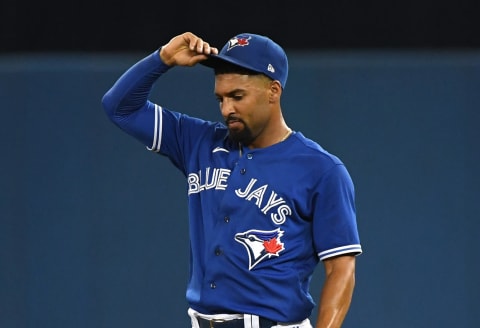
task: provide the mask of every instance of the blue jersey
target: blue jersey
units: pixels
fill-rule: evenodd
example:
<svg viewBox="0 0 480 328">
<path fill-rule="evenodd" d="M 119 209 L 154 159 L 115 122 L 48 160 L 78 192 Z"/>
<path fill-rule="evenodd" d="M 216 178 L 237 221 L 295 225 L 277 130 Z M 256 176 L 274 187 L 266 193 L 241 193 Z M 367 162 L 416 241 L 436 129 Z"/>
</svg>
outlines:
<svg viewBox="0 0 480 328">
<path fill-rule="evenodd" d="M 167 157 L 185 174 L 188 197 L 191 251 L 190 276 L 186 295 L 190 306 L 199 312 L 207 314 L 226 313 L 251 313 L 281 322 L 297 322 L 309 317 L 314 306 L 309 290 L 310 279 L 319 260 L 345 254 L 359 255 L 362 251 L 357 230 L 354 199 L 354 187 L 348 171 L 339 159 L 299 132 L 295 132 L 286 140 L 265 148 L 250 149 L 231 142 L 225 125 L 196 118 L 167 109 L 148 101 L 148 96 L 154 82 L 168 67 L 162 63 L 157 51 L 135 65 L 122 76 L 104 97 L 103 103 L 108 115 L 119 127 L 139 140 L 151 150 Z"/>
</svg>

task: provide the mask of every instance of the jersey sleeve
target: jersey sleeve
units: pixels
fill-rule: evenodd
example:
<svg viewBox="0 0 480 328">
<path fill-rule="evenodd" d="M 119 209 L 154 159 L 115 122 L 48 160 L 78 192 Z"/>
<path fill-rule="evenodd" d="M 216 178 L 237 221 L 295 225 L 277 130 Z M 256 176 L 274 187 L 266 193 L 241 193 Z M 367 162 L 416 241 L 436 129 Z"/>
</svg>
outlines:
<svg viewBox="0 0 480 328">
<path fill-rule="evenodd" d="M 336 164 L 324 173 L 317 188 L 314 199 L 314 211 L 315 215 L 313 221 L 314 244 L 320 260 L 324 260 L 328 258 L 340 255 L 349 254 L 358 255 L 362 253 L 357 226 L 356 216 L 354 186 L 350 176 L 347 170 L 343 164 Z"/>
<path fill-rule="evenodd" d="M 125 72 L 106 93 L 102 99 L 102 105 L 109 119 L 122 130 L 131 135 L 147 146 L 151 146 L 155 135 L 155 125 L 154 125 L 156 105 L 149 101 L 148 97 L 156 80 L 171 67 L 162 62 L 159 56 L 159 50 L 156 51 L 139 61 Z"/>
<path fill-rule="evenodd" d="M 204 133 L 215 124 L 167 109 L 148 100 L 155 81 L 171 67 L 161 61 L 158 49 L 156 51 L 136 63 L 121 76 L 102 98 L 102 104 L 107 115 L 111 121 L 121 129 L 141 142 L 150 150 L 166 156 L 185 174 L 186 166 L 190 155 L 202 138 L 209 137 Z"/>
<path fill-rule="evenodd" d="M 156 152 L 169 158 L 172 163 L 186 175 L 187 169 L 187 164 L 194 150 L 198 148 L 205 138 L 211 138 L 215 130 L 216 123 L 189 116 L 189 115 L 169 110 L 155 104 L 154 115 L 154 136 L 151 146 L 147 147 L 151 151 Z"/>
</svg>

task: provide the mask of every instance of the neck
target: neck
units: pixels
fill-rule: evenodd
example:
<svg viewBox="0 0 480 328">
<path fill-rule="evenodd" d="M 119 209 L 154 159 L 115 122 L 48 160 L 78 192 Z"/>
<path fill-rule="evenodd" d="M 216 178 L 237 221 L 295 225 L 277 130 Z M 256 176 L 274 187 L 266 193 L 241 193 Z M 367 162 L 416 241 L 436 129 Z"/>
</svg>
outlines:
<svg viewBox="0 0 480 328">
<path fill-rule="evenodd" d="M 288 138 L 292 133 L 292 129 L 288 127 L 287 126 L 287 131 L 286 133 L 279 142 L 282 142 Z"/>
</svg>

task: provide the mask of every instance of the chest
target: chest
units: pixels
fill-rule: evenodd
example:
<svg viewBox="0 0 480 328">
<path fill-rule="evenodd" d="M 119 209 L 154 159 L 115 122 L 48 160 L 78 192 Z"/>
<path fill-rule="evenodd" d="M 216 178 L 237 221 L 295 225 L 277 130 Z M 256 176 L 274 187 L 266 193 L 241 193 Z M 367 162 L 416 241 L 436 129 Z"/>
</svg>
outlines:
<svg viewBox="0 0 480 328">
<path fill-rule="evenodd" d="M 296 166 L 293 160 L 286 158 L 270 158 L 262 154 L 247 152 L 240 156 L 238 152 L 229 151 L 225 149 L 209 153 L 197 154 L 196 158 L 189 163 L 187 179 L 188 183 L 188 192 L 191 202 L 198 204 L 199 208 L 205 209 L 210 213 L 215 213 L 216 211 L 242 213 L 242 217 L 262 217 L 267 221 L 276 225 L 282 225 L 289 218 L 293 216 L 298 217 L 298 213 L 305 213 L 304 209 L 308 207 L 308 196 L 306 192 L 309 188 L 309 178 L 307 173 Z"/>
</svg>

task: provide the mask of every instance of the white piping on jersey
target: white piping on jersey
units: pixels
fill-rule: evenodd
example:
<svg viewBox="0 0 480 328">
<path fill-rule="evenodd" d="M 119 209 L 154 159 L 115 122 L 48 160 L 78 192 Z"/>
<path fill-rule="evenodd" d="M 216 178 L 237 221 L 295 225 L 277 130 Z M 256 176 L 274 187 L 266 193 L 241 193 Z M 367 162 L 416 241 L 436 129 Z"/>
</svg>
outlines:
<svg viewBox="0 0 480 328">
<path fill-rule="evenodd" d="M 335 248 L 331 249 L 318 253 L 320 260 L 323 260 L 331 257 L 340 255 L 344 254 L 353 253 L 356 255 L 358 255 L 362 253 L 362 249 L 360 244 L 351 244 L 353 245 L 349 245 Z"/>
<path fill-rule="evenodd" d="M 213 149 L 212 152 L 213 153 L 221 151 L 229 153 L 229 150 L 226 149 L 221 147 L 217 147 Z"/>
<path fill-rule="evenodd" d="M 162 125 L 163 121 L 162 112 L 162 107 L 156 104 L 155 105 L 155 117 L 153 143 L 151 148 L 147 147 L 147 149 L 155 152 L 159 152 L 160 150 L 162 135 Z"/>
</svg>

